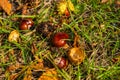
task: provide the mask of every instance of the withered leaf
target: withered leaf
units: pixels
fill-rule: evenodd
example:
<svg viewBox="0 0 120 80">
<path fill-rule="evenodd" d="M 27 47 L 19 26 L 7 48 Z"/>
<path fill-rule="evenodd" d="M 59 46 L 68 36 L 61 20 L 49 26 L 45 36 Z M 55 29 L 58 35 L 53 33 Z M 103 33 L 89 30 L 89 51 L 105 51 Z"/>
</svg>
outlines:
<svg viewBox="0 0 120 80">
<path fill-rule="evenodd" d="M 32 75 L 31 68 L 28 68 L 25 75 L 23 80 L 32 80 Z"/>
<path fill-rule="evenodd" d="M 72 0 L 68 0 L 68 6 L 71 11 L 74 11 L 75 10 L 74 7 L 73 3 L 70 1 Z"/>
<path fill-rule="evenodd" d="M 75 30 L 74 29 L 74 32 L 75 36 L 73 45 L 74 47 L 69 50 L 68 55 L 69 60 L 73 63 L 79 65 L 77 64 L 81 64 L 84 60 L 86 55 L 84 49 L 84 47 L 81 47 L 84 45 L 78 45 L 77 43 L 80 39 L 80 35 L 79 37 Z"/>
<path fill-rule="evenodd" d="M 38 51 L 38 50 L 34 42 L 33 42 L 31 46 L 31 51 L 33 55 Z"/>
<path fill-rule="evenodd" d="M 114 63 L 119 62 L 120 62 L 120 55 L 116 56 L 118 57 L 112 58 L 112 60 Z"/>
<path fill-rule="evenodd" d="M 11 42 L 15 41 L 16 42 L 20 41 L 19 40 L 19 32 L 17 30 L 13 30 L 13 32 L 12 30 L 8 37 L 8 41 Z"/>
<path fill-rule="evenodd" d="M 81 64 L 84 60 L 86 55 L 85 54 L 84 50 L 83 50 L 78 47 L 73 47 L 75 48 L 71 48 L 68 54 L 68 56 L 71 62 L 75 64 Z"/>
<path fill-rule="evenodd" d="M 22 80 L 32 80 L 32 76 L 30 75 L 25 75 L 24 79 Z"/>
<path fill-rule="evenodd" d="M 112 0 L 101 0 L 100 4 L 101 3 L 103 4 L 106 3 L 112 3 Z"/>
<path fill-rule="evenodd" d="M 7 0 L 0 0 L 0 6 L 9 16 L 11 14 L 12 10 L 12 4 Z"/>
<path fill-rule="evenodd" d="M 58 11 L 60 14 L 64 14 L 67 8 L 68 8 L 72 11 L 74 11 L 74 6 L 72 2 L 70 1 L 72 0 L 67 0 L 69 1 L 60 1 L 58 5 L 57 4 L 58 10 Z"/>
<path fill-rule="evenodd" d="M 26 15 L 27 13 L 27 5 L 24 5 L 22 9 L 22 15 Z"/>
<path fill-rule="evenodd" d="M 58 76 L 57 78 L 57 73 L 55 69 L 49 69 L 45 71 L 42 75 L 43 76 L 39 76 L 41 77 L 37 80 L 59 80 Z"/>
<path fill-rule="evenodd" d="M 43 62 L 40 63 L 39 61 L 37 64 L 32 64 L 31 67 L 32 68 L 35 70 L 43 69 L 44 67 Z"/>
<path fill-rule="evenodd" d="M 109 1 L 107 0 L 101 0 L 101 3 L 105 3 Z"/>
<path fill-rule="evenodd" d="M 10 65 L 7 70 L 10 72 L 15 70 L 19 68 L 20 68 L 21 65 L 17 63 L 14 65 Z"/>
<path fill-rule="evenodd" d="M 16 73 L 11 75 L 10 76 L 10 80 L 14 80 L 20 75 Z"/>
<path fill-rule="evenodd" d="M 119 10 L 120 6 L 120 1 L 118 0 L 115 1 L 116 7 L 118 7 Z"/>
</svg>

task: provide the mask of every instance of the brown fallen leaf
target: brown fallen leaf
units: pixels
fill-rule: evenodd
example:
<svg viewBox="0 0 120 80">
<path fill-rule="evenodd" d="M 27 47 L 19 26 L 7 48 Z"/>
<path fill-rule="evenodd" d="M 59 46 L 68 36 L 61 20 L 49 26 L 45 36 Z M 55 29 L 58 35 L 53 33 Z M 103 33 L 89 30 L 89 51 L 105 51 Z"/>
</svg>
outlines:
<svg viewBox="0 0 120 80">
<path fill-rule="evenodd" d="M 118 0 L 114 1 L 116 2 L 116 4 L 120 5 L 120 1 Z"/>
<path fill-rule="evenodd" d="M 17 63 L 13 65 L 10 65 L 7 70 L 10 72 L 13 71 L 18 70 L 16 69 L 20 68 L 21 65 Z"/>
<path fill-rule="evenodd" d="M 32 80 L 32 73 L 31 68 L 28 68 L 23 79 L 24 80 Z"/>
<path fill-rule="evenodd" d="M 58 76 L 57 78 L 57 73 L 55 69 L 49 69 L 45 71 L 42 75 L 43 76 L 39 76 L 41 77 L 37 80 L 59 80 Z"/>
<path fill-rule="evenodd" d="M 38 51 L 38 50 L 34 42 L 33 42 L 31 46 L 31 51 L 33 55 Z"/>
<path fill-rule="evenodd" d="M 27 13 L 27 5 L 24 5 L 22 9 L 22 15 L 26 15 Z"/>
<path fill-rule="evenodd" d="M 112 60 L 114 63 L 119 62 L 120 62 L 120 55 L 116 56 L 118 57 L 112 58 Z"/>
<path fill-rule="evenodd" d="M 113 0 L 101 0 L 100 4 L 101 3 L 103 4 L 106 3 L 110 3 L 111 5 L 112 1 Z"/>
<path fill-rule="evenodd" d="M 24 79 L 22 80 L 33 80 L 32 75 L 25 75 Z"/>
<path fill-rule="evenodd" d="M 12 4 L 7 0 L 0 0 L 0 6 L 9 16 L 11 14 L 12 10 Z"/>
<path fill-rule="evenodd" d="M 105 3 L 109 1 L 110 0 L 101 0 L 101 3 Z"/>
<path fill-rule="evenodd" d="M 117 8 L 120 8 L 120 1 L 119 0 L 115 0 L 115 5 L 116 3 Z"/>
<path fill-rule="evenodd" d="M 68 7 L 70 10 L 70 11 L 74 11 L 74 6 L 72 2 L 70 1 L 72 0 L 66 0 L 68 1 L 64 0 L 60 0 L 57 5 L 59 15 L 60 14 L 65 14 L 65 13 Z"/>
<path fill-rule="evenodd" d="M 8 41 L 11 42 L 15 41 L 16 42 L 20 41 L 19 40 L 19 32 L 17 30 L 13 30 L 13 32 L 12 30 L 8 37 Z"/>
<path fill-rule="evenodd" d="M 41 62 L 31 64 L 30 67 L 35 70 L 39 70 L 44 69 L 44 65 L 42 60 Z"/>
<path fill-rule="evenodd" d="M 10 76 L 10 80 L 14 80 L 19 76 L 16 72 L 15 74 L 11 74 Z"/>
<path fill-rule="evenodd" d="M 74 29 L 73 28 L 75 36 L 73 46 L 74 47 L 70 49 L 68 53 L 68 57 L 71 62 L 77 65 L 82 63 L 84 61 L 86 54 L 84 50 L 84 45 L 78 45 L 78 41 L 80 40 L 80 36 L 78 35 Z"/>
</svg>

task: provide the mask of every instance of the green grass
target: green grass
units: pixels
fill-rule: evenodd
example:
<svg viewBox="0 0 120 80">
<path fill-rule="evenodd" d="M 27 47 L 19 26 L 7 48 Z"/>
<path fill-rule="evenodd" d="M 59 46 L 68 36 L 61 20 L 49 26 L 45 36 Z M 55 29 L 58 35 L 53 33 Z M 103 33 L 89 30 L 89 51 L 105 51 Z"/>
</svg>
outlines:
<svg viewBox="0 0 120 80">
<path fill-rule="evenodd" d="M 34 57 L 32 56 L 37 55 L 40 59 L 49 61 L 48 62 L 48 63 L 52 63 L 53 67 L 57 70 L 58 74 L 59 77 L 63 80 L 120 80 L 120 58 L 118 62 L 114 63 L 112 62 L 112 58 L 120 56 L 120 7 L 119 9 L 115 7 L 115 5 L 114 0 L 110 3 L 110 2 L 103 4 L 100 3 L 100 0 L 85 0 L 78 2 L 74 0 L 72 0 L 72 1 L 75 6 L 75 12 L 71 12 L 69 20 L 69 23 L 64 23 L 58 22 L 62 19 L 62 15 L 58 15 L 54 14 L 55 9 L 55 5 L 50 5 L 50 7 L 46 6 L 41 3 L 38 8 L 38 11 L 36 8 L 34 9 L 35 13 L 32 15 L 24 15 L 24 16 L 18 13 L 14 13 L 13 15 L 9 16 L 3 17 L 4 12 L 0 12 L 0 76 L 1 74 L 0 79 L 7 79 L 9 80 L 9 76 L 16 72 L 7 72 L 7 68 L 12 65 L 14 65 L 17 63 L 21 64 L 25 66 L 29 66 L 31 62 L 35 62 Z M 56 48 L 51 45 L 51 41 L 50 38 L 46 38 L 41 36 L 43 35 L 37 33 L 36 31 L 31 34 L 27 34 L 32 30 L 24 31 L 19 30 L 19 20 L 18 22 L 13 20 L 15 18 L 33 18 L 35 27 L 36 28 L 41 22 L 50 21 L 50 17 L 51 17 L 55 20 L 52 22 L 56 25 L 62 26 L 61 27 L 54 30 L 53 34 L 56 32 L 62 31 L 63 32 L 67 32 L 70 36 L 70 40 L 69 38 L 68 42 L 72 48 L 74 33 L 74 29 L 80 37 L 79 44 L 80 46 L 84 48 L 86 53 L 86 57 L 82 64 L 78 65 L 74 65 L 70 63 L 69 62 L 67 69 L 59 69 L 53 62 L 54 58 L 61 56 L 67 56 L 67 51 L 69 50 L 60 49 Z M 18 30 L 20 34 L 20 38 L 21 40 L 19 43 L 15 42 L 9 42 L 8 39 L 9 33 L 14 29 Z M 33 42 L 34 42 L 38 50 L 33 55 L 31 52 L 31 46 Z M 18 80 L 19 80 L 23 79 L 24 75 L 27 70 L 21 69 L 18 70 L 24 70 L 22 74 L 18 77 Z M 14 50 L 14 55 L 9 51 Z M 65 17 L 64 20 L 66 20 Z M 86 23 L 83 22 L 86 21 Z M 53 50 L 50 49 L 53 48 Z M 20 63 L 19 61 L 20 58 Z"/>
</svg>

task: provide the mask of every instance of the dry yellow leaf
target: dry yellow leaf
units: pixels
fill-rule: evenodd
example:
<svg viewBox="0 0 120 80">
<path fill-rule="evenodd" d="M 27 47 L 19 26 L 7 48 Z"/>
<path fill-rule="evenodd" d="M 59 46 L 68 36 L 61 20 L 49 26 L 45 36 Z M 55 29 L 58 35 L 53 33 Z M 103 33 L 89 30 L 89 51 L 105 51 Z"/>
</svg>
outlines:
<svg viewBox="0 0 120 80">
<path fill-rule="evenodd" d="M 32 75 L 24 75 L 26 76 L 22 79 L 25 80 L 33 80 Z"/>
<path fill-rule="evenodd" d="M 10 1 L 7 0 L 0 0 L 0 6 L 9 16 L 11 14 L 12 8 L 12 4 L 8 2 Z"/>
<path fill-rule="evenodd" d="M 69 60 L 73 63 L 79 65 L 77 64 L 81 64 L 84 60 L 86 55 L 83 47 L 82 46 L 82 45 L 78 47 L 77 43 L 79 39 L 80 41 L 80 37 L 76 32 L 75 30 L 74 32 L 75 36 L 73 45 L 74 47 L 69 50 L 68 55 Z"/>
<path fill-rule="evenodd" d="M 84 50 L 81 49 L 77 47 L 73 47 L 75 48 L 71 48 L 68 54 L 68 56 L 71 62 L 75 64 L 81 64 L 85 58 L 85 54 Z"/>
<path fill-rule="evenodd" d="M 72 2 L 70 1 L 72 0 L 68 0 L 68 6 L 71 11 L 74 11 L 74 6 Z"/>
<path fill-rule="evenodd" d="M 74 11 L 74 6 L 72 2 L 71 1 L 71 0 L 66 1 L 62 0 L 64 1 L 60 1 L 57 6 L 58 8 L 59 15 L 60 14 L 64 14 L 68 7 L 71 11 Z"/>
<path fill-rule="evenodd" d="M 59 80 L 58 76 L 57 78 L 57 73 L 55 69 L 49 69 L 47 70 L 42 74 L 38 80 Z"/>
<path fill-rule="evenodd" d="M 10 80 L 14 80 L 19 76 L 16 72 L 15 74 L 11 74 L 10 76 Z"/>
<path fill-rule="evenodd" d="M 32 73 L 31 68 L 28 68 L 23 79 L 24 80 L 32 80 Z"/>
<path fill-rule="evenodd" d="M 67 9 L 67 2 L 63 1 L 61 2 L 57 5 L 59 14 L 64 14 L 66 9 Z"/>
<path fill-rule="evenodd" d="M 112 60 L 114 63 L 119 62 L 120 62 L 120 55 L 119 55 L 114 58 L 112 58 Z"/>
<path fill-rule="evenodd" d="M 14 41 L 17 42 L 19 41 L 19 32 L 17 30 L 13 30 L 9 35 L 8 40 L 10 42 Z"/>
<path fill-rule="evenodd" d="M 7 70 L 10 72 L 18 69 L 18 67 L 19 69 L 21 65 L 17 63 L 13 65 L 10 65 Z"/>
<path fill-rule="evenodd" d="M 39 63 L 39 62 L 36 64 L 32 64 L 31 67 L 32 68 L 36 70 L 43 69 L 44 67 L 43 62 Z"/>
<path fill-rule="evenodd" d="M 109 1 L 107 0 L 101 0 L 101 3 L 105 3 Z"/>
<path fill-rule="evenodd" d="M 120 1 L 118 0 L 116 0 L 115 3 L 116 5 L 120 7 Z"/>
<path fill-rule="evenodd" d="M 101 0 L 101 3 L 109 3 L 107 2 L 112 3 L 112 0 Z"/>
</svg>

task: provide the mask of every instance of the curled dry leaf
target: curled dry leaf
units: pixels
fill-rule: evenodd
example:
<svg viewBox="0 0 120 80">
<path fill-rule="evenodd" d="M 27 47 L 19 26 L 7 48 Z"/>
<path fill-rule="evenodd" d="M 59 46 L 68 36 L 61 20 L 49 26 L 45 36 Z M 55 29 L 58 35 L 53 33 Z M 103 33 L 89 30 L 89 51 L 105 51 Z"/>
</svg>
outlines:
<svg viewBox="0 0 120 80">
<path fill-rule="evenodd" d="M 113 0 L 101 0 L 100 4 L 101 3 L 103 4 L 106 3 L 110 3 L 111 5 L 112 1 Z"/>
<path fill-rule="evenodd" d="M 39 57 L 35 55 L 34 58 L 35 56 L 35 61 L 37 61 L 37 63 L 35 62 L 36 63 L 33 62 L 30 66 L 32 69 L 38 71 L 45 68 L 44 65 L 43 60 L 39 58 L 37 58 Z"/>
<path fill-rule="evenodd" d="M 28 68 L 23 79 L 24 80 L 32 80 L 33 79 L 32 74 L 32 72 L 30 68 Z"/>
<path fill-rule="evenodd" d="M 40 63 L 39 61 L 37 64 L 33 64 L 32 63 L 31 68 L 38 71 L 44 68 L 43 62 Z"/>
<path fill-rule="evenodd" d="M 12 4 L 8 2 L 10 1 L 7 0 L 0 0 L 0 6 L 9 16 L 11 14 L 12 10 Z"/>
<path fill-rule="evenodd" d="M 32 71 L 40 71 L 44 69 L 44 67 L 43 63 L 41 59 L 38 60 L 40 61 L 36 62 L 38 63 L 34 62 L 30 65 L 26 66 L 17 64 L 15 65 L 11 65 L 7 70 L 7 72 L 11 73 L 11 72 L 19 69 L 21 70 L 16 73 L 14 73 L 9 76 L 10 78 L 10 80 L 15 80 L 22 74 L 24 74 L 24 76 L 23 80 L 33 80 Z"/>
<path fill-rule="evenodd" d="M 114 63 L 119 62 L 120 62 L 120 55 L 114 58 L 112 58 L 112 60 Z"/>
<path fill-rule="evenodd" d="M 25 75 L 25 76 L 23 80 L 33 80 L 33 79 L 32 75 Z"/>
<path fill-rule="evenodd" d="M 34 42 L 33 42 L 31 46 L 31 51 L 33 55 L 38 51 L 38 50 Z"/>
<path fill-rule="evenodd" d="M 110 0 L 101 0 L 101 3 L 105 3 L 109 1 Z"/>
<path fill-rule="evenodd" d="M 38 80 L 59 80 L 58 75 L 57 77 L 57 73 L 55 69 L 49 69 L 47 70 L 42 74 Z"/>
<path fill-rule="evenodd" d="M 102 29 L 105 29 L 105 24 L 100 24 L 100 28 Z"/>
<path fill-rule="evenodd" d="M 21 65 L 17 63 L 13 65 L 10 65 L 7 70 L 10 72 L 13 71 L 18 70 L 16 69 L 20 68 Z"/>
<path fill-rule="evenodd" d="M 22 9 L 22 15 L 26 15 L 27 13 L 27 5 L 24 5 Z"/>
<path fill-rule="evenodd" d="M 67 0 L 69 1 L 59 1 L 58 6 L 57 4 L 59 14 L 66 14 L 66 12 L 68 9 L 69 7 L 69 10 L 74 11 L 74 6 L 72 2 L 70 1 L 72 0 Z M 67 13 L 68 15 L 68 12 Z"/>
<path fill-rule="evenodd" d="M 71 0 L 66 1 L 68 2 L 68 8 L 72 11 L 76 10 L 74 8 L 73 2 L 72 4 Z"/>
<path fill-rule="evenodd" d="M 19 32 L 17 30 L 13 30 L 9 35 L 8 40 L 10 42 L 14 42 L 12 41 L 18 42 L 19 40 Z"/>
<path fill-rule="evenodd" d="M 115 3 L 119 10 L 120 6 L 120 0 L 115 0 Z"/>
<path fill-rule="evenodd" d="M 68 55 L 69 59 L 72 63 L 79 64 L 81 64 L 85 58 L 85 52 L 81 49 L 77 47 L 73 47 L 75 48 L 71 48 Z"/>
<path fill-rule="evenodd" d="M 59 14 L 64 14 L 64 13 L 67 8 L 67 3 L 65 2 L 61 2 L 57 5 Z"/>
<path fill-rule="evenodd" d="M 73 45 L 74 47 L 70 49 L 68 53 L 68 57 L 71 62 L 75 64 L 81 64 L 85 58 L 86 55 L 85 54 L 84 49 L 83 51 L 82 46 L 77 46 L 77 43 L 80 38 L 74 30 L 74 32 L 75 36 Z"/>
<path fill-rule="evenodd" d="M 14 80 L 19 76 L 16 72 L 15 74 L 10 75 L 10 80 Z"/>
</svg>

